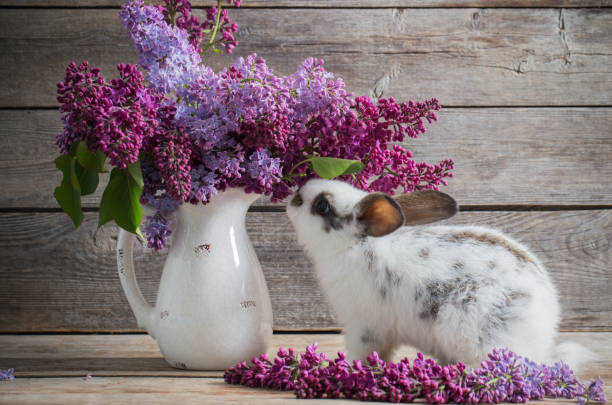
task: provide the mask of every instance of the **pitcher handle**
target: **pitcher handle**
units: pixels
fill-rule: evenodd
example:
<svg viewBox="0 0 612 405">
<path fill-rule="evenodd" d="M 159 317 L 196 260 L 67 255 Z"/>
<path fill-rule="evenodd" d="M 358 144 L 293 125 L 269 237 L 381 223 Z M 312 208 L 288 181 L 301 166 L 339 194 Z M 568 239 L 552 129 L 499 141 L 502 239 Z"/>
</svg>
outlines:
<svg viewBox="0 0 612 405">
<path fill-rule="evenodd" d="M 137 282 L 134 269 L 133 256 L 133 247 L 135 235 L 120 228 L 117 246 L 117 260 L 118 270 L 122 287 L 131 308 L 136 318 L 138 326 L 145 329 L 151 335 L 150 324 L 150 320 L 154 309 L 144 298 Z"/>
</svg>

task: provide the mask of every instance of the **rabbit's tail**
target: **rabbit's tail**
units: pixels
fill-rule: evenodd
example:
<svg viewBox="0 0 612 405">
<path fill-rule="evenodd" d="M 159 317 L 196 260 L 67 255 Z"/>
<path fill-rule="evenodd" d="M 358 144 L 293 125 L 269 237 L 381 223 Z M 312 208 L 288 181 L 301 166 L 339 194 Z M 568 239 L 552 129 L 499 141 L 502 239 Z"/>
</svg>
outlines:
<svg viewBox="0 0 612 405">
<path fill-rule="evenodd" d="M 596 355 L 591 351 L 582 345 L 574 342 L 567 341 L 559 344 L 554 350 L 551 361 L 555 362 L 562 361 L 570 366 L 574 372 L 580 369 L 580 366 L 585 363 L 596 359 Z"/>
</svg>

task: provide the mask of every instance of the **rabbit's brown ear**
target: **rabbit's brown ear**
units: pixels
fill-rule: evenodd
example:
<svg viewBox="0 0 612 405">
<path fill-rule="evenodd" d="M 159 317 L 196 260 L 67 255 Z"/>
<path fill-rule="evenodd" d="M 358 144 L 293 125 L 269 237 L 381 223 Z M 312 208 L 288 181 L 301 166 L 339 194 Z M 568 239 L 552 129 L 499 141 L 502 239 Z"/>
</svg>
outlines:
<svg viewBox="0 0 612 405">
<path fill-rule="evenodd" d="M 356 217 L 358 222 L 361 223 L 366 234 L 370 236 L 383 236 L 388 234 L 401 227 L 404 222 L 404 218 L 400 206 L 390 197 L 383 193 L 372 193 L 362 198 L 356 206 Z"/>
<path fill-rule="evenodd" d="M 432 190 L 422 190 L 400 195 L 394 198 L 395 201 L 401 208 L 405 218 L 405 225 L 418 225 L 425 224 L 449 218 L 456 214 L 458 210 L 457 202 L 448 195 L 438 191 Z"/>
</svg>

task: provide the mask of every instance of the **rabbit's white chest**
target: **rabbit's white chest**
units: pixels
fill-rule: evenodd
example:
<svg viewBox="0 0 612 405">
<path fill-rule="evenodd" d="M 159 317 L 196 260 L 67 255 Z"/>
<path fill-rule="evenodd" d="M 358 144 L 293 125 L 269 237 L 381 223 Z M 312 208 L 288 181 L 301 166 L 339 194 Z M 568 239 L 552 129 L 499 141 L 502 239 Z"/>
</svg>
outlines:
<svg viewBox="0 0 612 405">
<path fill-rule="evenodd" d="M 339 260 L 335 259 L 316 264 L 317 276 L 323 289 L 335 312 L 341 317 L 341 321 L 345 322 L 347 317 L 351 318 L 358 314 L 367 315 L 367 312 L 372 312 L 373 307 L 370 303 L 372 296 L 376 280 L 374 274 L 366 271 L 352 255 L 347 255 Z"/>
</svg>

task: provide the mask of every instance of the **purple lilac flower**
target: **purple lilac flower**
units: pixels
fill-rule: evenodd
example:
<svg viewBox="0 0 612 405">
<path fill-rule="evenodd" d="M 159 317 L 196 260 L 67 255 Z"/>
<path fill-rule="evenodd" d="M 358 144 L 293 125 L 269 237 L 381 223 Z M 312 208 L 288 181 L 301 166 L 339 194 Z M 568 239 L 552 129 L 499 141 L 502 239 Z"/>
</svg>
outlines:
<svg viewBox="0 0 612 405">
<path fill-rule="evenodd" d="M 0 369 L 0 381 L 10 381 L 14 380 L 14 369 L 12 368 L 8 368 L 10 369 L 4 370 Z"/>
<path fill-rule="evenodd" d="M 415 137 L 425 131 L 423 120 L 430 122 L 436 119 L 434 112 L 440 108 L 436 99 L 421 103 L 397 103 L 392 99 L 382 99 L 376 104 L 366 97 L 353 98 L 345 91 L 343 82 L 324 70 L 322 61 L 310 58 L 303 62 L 295 74 L 284 78 L 276 77 L 262 58 L 252 55 L 240 59 L 229 68 L 217 74 L 206 70 L 197 82 L 185 91 L 186 97 L 178 107 L 177 121 L 184 126 L 191 140 L 201 151 L 202 162 L 217 175 L 221 190 L 228 185 L 246 187 L 255 192 L 272 195 L 273 200 L 281 200 L 289 194 L 293 185 L 300 185 L 315 174 L 306 166 L 299 167 L 295 178 L 280 181 L 281 177 L 314 150 L 321 156 L 362 160 L 367 168 L 354 178 L 348 177 L 344 179 L 365 190 L 392 192 L 399 188 L 406 192 L 429 188 L 436 189 L 447 182 L 444 178 L 452 176 L 452 161 L 446 160 L 437 165 L 413 162 L 411 152 L 398 145 L 388 148 L 390 143 L 403 140 L 404 136 Z M 276 181 L 262 181 L 251 166 L 250 157 L 265 147 L 271 157 L 279 160 L 279 168 L 274 167 Z"/>
<path fill-rule="evenodd" d="M 347 361 L 344 353 L 339 352 L 335 359 L 330 359 L 323 353 L 316 353 L 316 343 L 299 355 L 292 348 L 287 351 L 281 348 L 272 362 L 264 354 L 252 360 L 252 367 L 243 362 L 227 369 L 224 376 L 226 383 L 291 391 L 299 398 L 353 398 L 367 401 L 390 402 L 412 402 L 418 398 L 424 398 L 429 404 L 456 403 L 492 403 L 507 402 L 520 403 L 532 399 L 541 399 L 541 391 L 533 392 L 532 388 L 536 385 L 551 387 L 562 385 L 576 386 L 576 392 L 582 392 L 578 398 L 581 405 L 588 401 L 603 404 L 606 400 L 601 379 L 591 381 L 585 386 L 575 385 L 576 377 L 562 365 L 554 366 L 558 371 L 548 372 L 545 365 L 538 365 L 519 356 L 507 349 L 495 349 L 479 367 L 468 371 L 463 363 L 441 366 L 419 353 L 412 363 L 406 358 L 397 363 L 385 363 L 375 351 L 363 362 L 356 360 L 352 364 Z M 561 389 L 560 393 L 563 398 L 574 398 L 576 393 Z M 556 397 L 556 390 L 546 392 L 545 397 Z M 534 374 L 538 376 L 537 381 L 533 379 Z"/>
<path fill-rule="evenodd" d="M 308 58 L 301 63 L 296 73 L 285 78 L 286 83 L 295 94 L 296 99 L 294 108 L 296 115 L 295 120 L 297 124 L 305 125 L 310 118 L 315 115 L 323 115 L 329 119 L 336 119 L 341 118 L 347 115 L 352 115 L 350 108 L 353 104 L 351 98 L 352 94 L 347 93 L 342 79 L 336 79 L 332 73 L 326 71 L 323 67 L 324 61 L 320 59 L 312 58 Z"/>
<path fill-rule="evenodd" d="M 581 391 L 582 387 L 580 382 L 568 365 L 562 362 L 549 367 L 545 366 L 542 367 L 543 371 L 546 375 L 547 384 L 546 387 L 546 396 L 552 397 L 575 398 Z"/>
<path fill-rule="evenodd" d="M 215 186 L 217 181 L 217 177 L 214 172 L 210 170 L 203 165 L 199 165 L 191 170 L 191 189 L 190 200 L 197 204 L 198 203 L 207 203 L 213 196 L 217 194 L 217 190 Z"/>
<path fill-rule="evenodd" d="M 151 87 L 160 92 L 169 93 L 176 91 L 180 94 L 185 86 L 194 81 L 199 75 L 201 60 L 199 52 L 189 40 L 189 35 L 185 30 L 167 23 L 162 12 L 158 7 L 151 5 L 144 5 L 143 0 L 130 0 L 123 4 L 120 16 L 139 54 L 139 63 L 147 73 L 146 77 Z"/>
<path fill-rule="evenodd" d="M 167 195 L 163 194 L 157 197 L 150 194 L 146 194 L 142 193 L 140 200 L 141 204 L 148 205 L 161 215 L 167 217 L 177 210 L 182 203 L 171 198 Z"/>
<path fill-rule="evenodd" d="M 597 378 L 586 383 L 583 387 L 583 392 L 578 397 L 578 401 L 579 405 L 584 405 L 590 403 L 601 404 L 605 404 L 607 400 L 604 390 L 604 386 L 603 382 L 599 376 Z"/>
<path fill-rule="evenodd" d="M 506 349 L 495 349 L 488 355 L 489 359 L 482 362 L 481 368 L 471 370 L 466 377 L 467 386 L 470 390 L 467 399 L 468 403 L 489 403 L 510 402 L 519 403 L 526 402 L 529 398 L 529 393 L 526 389 L 522 365 L 522 358 L 513 352 Z"/>
<path fill-rule="evenodd" d="M 272 158 L 269 151 L 263 148 L 259 148 L 249 157 L 249 161 L 247 165 L 248 169 L 248 175 L 263 189 L 270 188 L 275 183 L 279 181 L 282 175 L 280 165 L 281 163 L 279 158 Z"/>
<path fill-rule="evenodd" d="M 167 239 L 171 233 L 171 229 L 168 222 L 170 222 L 159 212 L 154 215 L 146 217 L 146 223 L 143 229 L 143 233 L 147 239 L 147 247 L 156 250 L 161 250 L 165 246 Z"/>
<path fill-rule="evenodd" d="M 525 377 L 525 384 L 531 399 L 544 399 L 550 390 L 550 379 L 545 366 L 533 362 L 526 358 L 523 361 L 523 373 Z"/>
<path fill-rule="evenodd" d="M 364 190 L 389 192 L 436 189 L 452 176 L 453 161 L 447 160 L 434 164 L 413 161 L 411 152 L 397 144 L 407 137 L 414 138 L 425 132 L 425 122 L 434 122 L 440 106 L 436 99 L 419 102 L 397 103 L 393 98 L 376 100 L 347 93 L 343 81 L 324 69 L 322 60 L 311 58 L 304 60 L 294 74 L 284 77 L 276 76 L 263 59 L 254 54 L 240 59 L 218 74 L 202 64 L 200 51 L 211 28 L 219 16 L 218 38 L 209 39 L 205 47 L 218 46 L 230 52 L 236 43 L 233 35 L 237 29 L 225 10 L 208 8 L 204 23 L 192 15 L 189 0 L 165 0 L 163 5 L 148 6 L 141 0 L 127 0 L 119 14 L 138 52 L 148 82 L 134 65 L 118 65 L 120 77 L 107 83 L 96 68 L 89 69 L 87 63 L 68 66 L 65 81 L 58 85 L 64 131 L 56 137 L 61 153 L 66 153 L 75 141 L 85 140 L 90 150 L 102 150 L 113 166 L 123 168 L 140 159 L 145 185 L 140 201 L 156 209 L 156 223 L 149 228 L 155 235 L 152 245 L 159 247 L 165 244 L 161 224 L 182 202 L 205 204 L 218 192 L 230 187 L 244 187 L 246 191 L 270 195 L 273 201 L 282 200 L 316 173 L 307 165 L 295 166 L 309 156 L 337 157 L 362 161 L 366 168 L 357 175 L 340 178 Z M 432 399 L 447 395 L 430 386 Z M 230 5 L 240 6 L 240 0 L 227 0 Z"/>
</svg>

